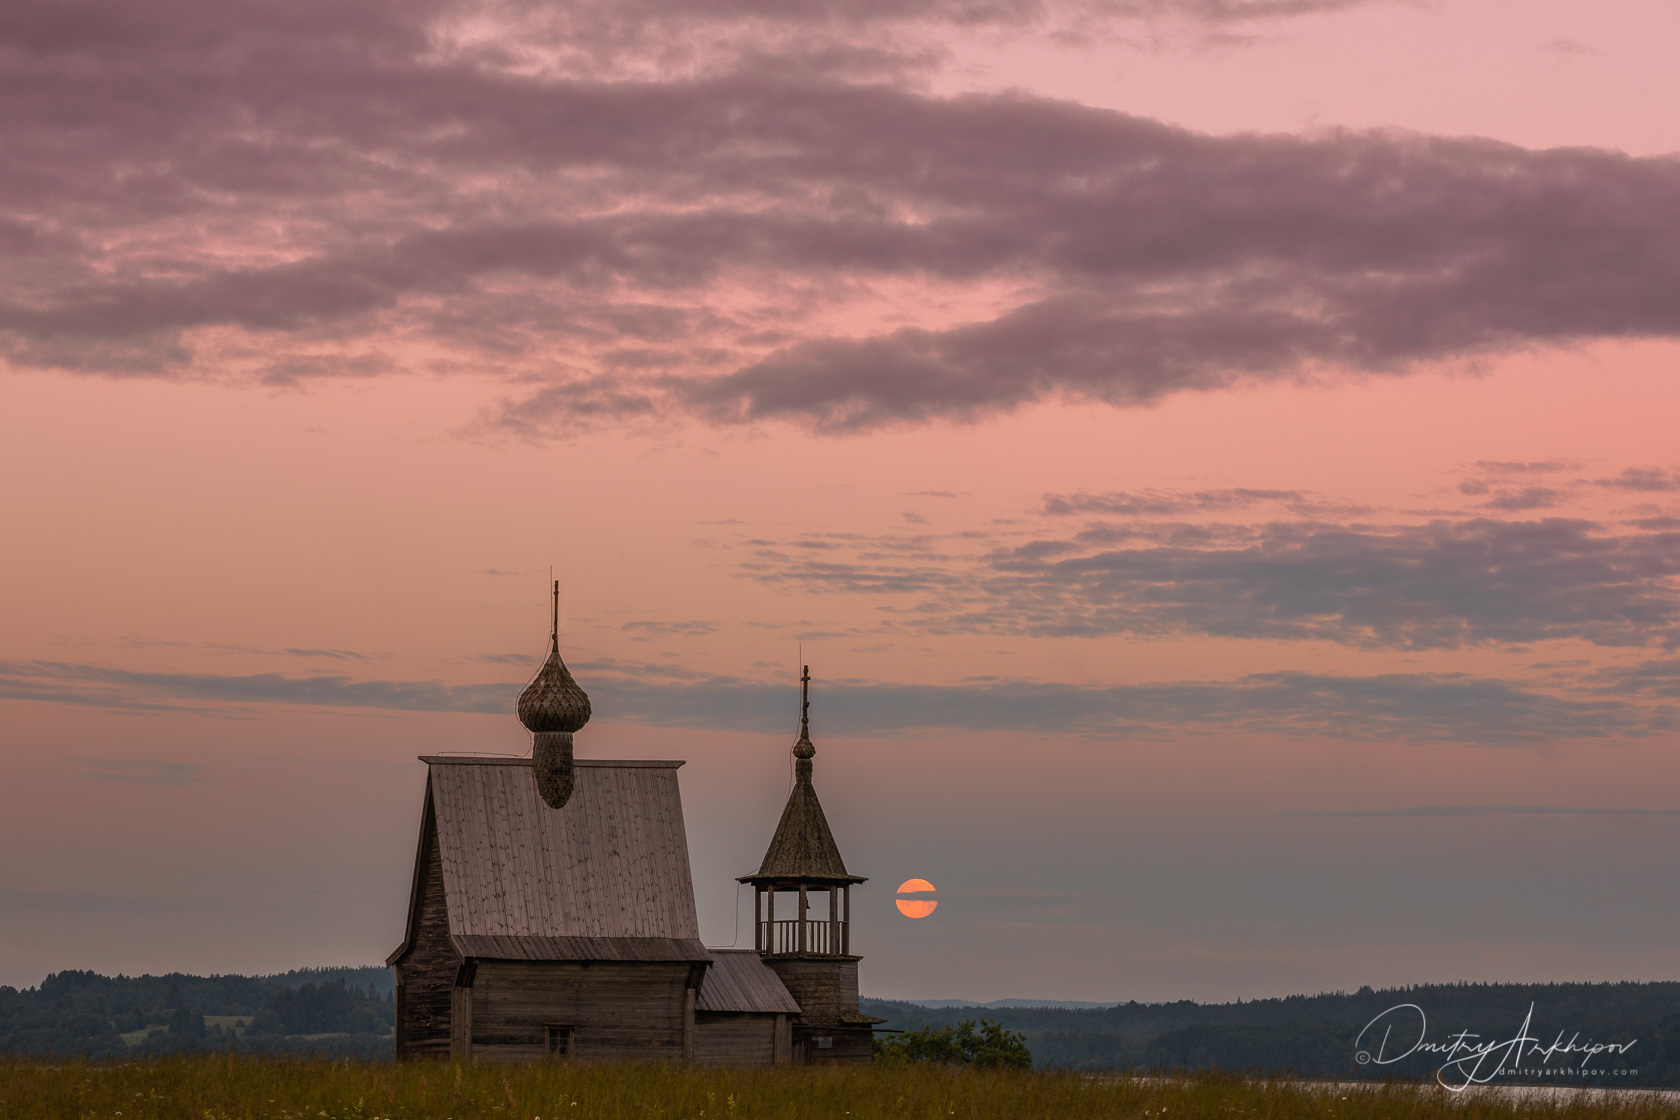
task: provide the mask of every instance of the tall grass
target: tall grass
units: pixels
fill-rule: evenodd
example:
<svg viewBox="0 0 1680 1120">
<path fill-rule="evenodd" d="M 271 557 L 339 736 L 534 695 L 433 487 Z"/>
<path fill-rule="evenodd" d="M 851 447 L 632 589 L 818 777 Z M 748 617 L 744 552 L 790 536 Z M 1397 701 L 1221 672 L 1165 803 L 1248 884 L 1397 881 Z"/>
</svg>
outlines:
<svg viewBox="0 0 1680 1120">
<path fill-rule="evenodd" d="M 1570 1095 L 1538 1100 L 1490 1094 L 1460 1096 L 1407 1086 L 1335 1087 L 1298 1082 L 1207 1076 L 1161 1079 L 1001 1070 L 979 1071 L 912 1065 L 865 1068 L 787 1068 L 771 1070 L 709 1070 L 662 1065 L 530 1064 L 364 1064 L 340 1061 L 197 1055 L 138 1062 L 108 1063 L 78 1061 L 50 1064 L 0 1058 L 0 1120 L 350 1120 L 444 1118 L 451 1120 L 987 1120 L 1078 1120 L 1111 1117 L 1140 1120 L 1680 1120 L 1680 1103 L 1654 1094 Z"/>
</svg>

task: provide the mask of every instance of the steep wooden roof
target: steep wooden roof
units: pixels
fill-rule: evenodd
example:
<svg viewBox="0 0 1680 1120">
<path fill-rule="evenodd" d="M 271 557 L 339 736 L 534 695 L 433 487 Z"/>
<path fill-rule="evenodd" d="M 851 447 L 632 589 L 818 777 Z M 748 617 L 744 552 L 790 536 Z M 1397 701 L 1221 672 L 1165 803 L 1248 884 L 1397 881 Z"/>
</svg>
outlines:
<svg viewBox="0 0 1680 1120">
<path fill-rule="evenodd" d="M 750 875 L 740 877 L 740 882 L 800 881 L 819 884 L 865 882 L 865 878 L 847 872 L 811 781 L 809 763 L 801 759 L 799 774 L 774 835 L 758 870 Z"/>
<path fill-rule="evenodd" d="M 453 935 L 450 940 L 461 956 L 482 959 L 548 961 L 556 960 L 705 961 L 707 952 L 698 940 L 635 937 L 625 938 L 573 938 L 530 936 Z"/>
<path fill-rule="evenodd" d="M 710 953 L 713 964 L 707 970 L 695 1004 L 697 1011 L 779 1013 L 799 1014 L 801 1009 L 778 976 L 755 951 L 711 949 Z"/>
<path fill-rule="evenodd" d="M 550 809 L 539 797 L 529 758 L 428 757 L 428 793 L 437 831 L 450 937 L 463 955 L 542 959 L 708 959 L 701 946 L 676 771 L 682 762 L 577 760 L 575 793 L 562 809 Z"/>
<path fill-rule="evenodd" d="M 796 882 L 821 885 L 835 885 L 868 881 L 847 872 L 813 786 L 815 747 L 809 735 L 809 689 L 811 678 L 808 666 L 804 666 L 801 678 L 801 711 L 800 734 L 792 749 L 795 760 L 795 784 L 765 856 L 757 872 L 738 878 L 740 882 L 761 885 Z"/>
</svg>

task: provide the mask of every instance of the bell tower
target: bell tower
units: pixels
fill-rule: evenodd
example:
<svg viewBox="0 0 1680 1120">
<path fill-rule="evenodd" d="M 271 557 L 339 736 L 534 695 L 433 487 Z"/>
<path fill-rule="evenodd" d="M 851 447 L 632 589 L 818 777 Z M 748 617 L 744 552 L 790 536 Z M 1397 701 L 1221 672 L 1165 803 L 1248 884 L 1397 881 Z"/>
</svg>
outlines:
<svg viewBox="0 0 1680 1120">
<path fill-rule="evenodd" d="M 809 666 L 803 668 L 800 735 L 793 747 L 796 781 L 759 870 L 738 880 L 754 886 L 755 949 L 781 979 L 802 1010 L 793 1025 L 793 1059 L 800 1063 L 870 1063 L 873 1025 L 882 1021 L 859 1012 L 858 956 L 853 954 L 850 936 L 850 888 L 867 880 L 847 871 L 813 786 L 815 748 L 809 736 Z"/>
</svg>

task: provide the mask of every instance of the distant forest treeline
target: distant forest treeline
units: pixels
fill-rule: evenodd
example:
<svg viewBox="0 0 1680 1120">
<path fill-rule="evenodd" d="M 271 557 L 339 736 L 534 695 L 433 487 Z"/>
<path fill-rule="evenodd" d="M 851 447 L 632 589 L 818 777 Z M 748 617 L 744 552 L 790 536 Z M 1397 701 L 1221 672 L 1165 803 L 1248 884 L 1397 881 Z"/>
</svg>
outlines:
<svg viewBox="0 0 1680 1120">
<path fill-rule="evenodd" d="M 0 1054 L 109 1057 L 223 1049 L 271 1053 L 304 1052 L 370 1057 L 391 1057 L 395 983 L 388 968 L 301 969 L 270 976 L 221 975 L 204 977 L 181 974 L 107 977 L 90 971 L 67 970 L 47 977 L 38 987 L 21 990 L 0 985 Z"/>
<path fill-rule="evenodd" d="M 1085 1069 L 1170 1069 L 1215 1067 L 1232 1071 L 1294 1072 L 1309 1077 L 1422 1079 L 1430 1077 L 1442 1059 L 1422 1053 L 1392 1064 L 1358 1063 L 1355 1058 L 1360 1031 L 1381 1013 L 1402 1004 L 1418 1004 L 1426 1018 L 1429 1042 L 1450 1044 L 1449 1037 L 1468 1030 L 1483 1044 L 1515 1038 L 1533 1004 L 1529 1033 L 1550 1045 L 1561 1031 L 1563 1042 L 1632 1044 L 1624 1055 L 1600 1054 L 1588 1068 L 1630 1071 L 1594 1076 L 1544 1074 L 1499 1079 L 1548 1083 L 1680 1087 L 1680 983 L 1609 983 L 1428 985 L 1217 1004 L 1136 1002 L 1100 1008 L 940 1007 L 864 998 L 863 1012 L 888 1019 L 887 1027 L 906 1029 L 953 1024 L 985 1017 L 1024 1034 L 1037 1066 Z M 1417 1035 L 1414 1015 L 1397 1016 L 1388 1051 L 1408 1048 Z M 1546 1065 L 1546 1069 L 1581 1068 L 1581 1056 L 1558 1053 Z M 1369 1054 L 1377 1045 L 1369 1034 L 1364 1043 Z"/>
<path fill-rule="evenodd" d="M 1489 1043 L 1514 1037 L 1533 1005 L 1530 1033 L 1544 1040 L 1630 1044 L 1625 1055 L 1601 1055 L 1590 1066 L 1630 1073 L 1501 1078 L 1563 1084 L 1680 1087 L 1680 982 L 1601 984 L 1472 984 L 1430 985 L 1217 1004 L 1180 1002 L 1080 1008 L 1015 1006 L 935 1007 L 865 997 L 861 1009 L 902 1030 L 988 1018 L 1023 1034 L 1039 1067 L 1100 1070 L 1206 1068 L 1335 1078 L 1422 1079 L 1431 1076 L 1441 1059 L 1419 1054 L 1391 1065 L 1358 1064 L 1355 1043 L 1366 1024 L 1398 1004 L 1416 1004 L 1427 1018 L 1427 1038 L 1437 1044 L 1464 1030 Z M 301 969 L 273 976 L 106 976 L 84 971 L 63 971 L 26 990 L 0 986 L 0 1054 L 112 1057 L 227 1049 L 264 1053 L 322 1052 L 368 1058 L 390 1058 L 394 1018 L 393 977 L 387 968 Z M 1410 1046 L 1406 1020 L 1396 1022 L 1389 1047 Z M 1555 1055 L 1547 1068 L 1580 1067 L 1579 1056 Z"/>
</svg>

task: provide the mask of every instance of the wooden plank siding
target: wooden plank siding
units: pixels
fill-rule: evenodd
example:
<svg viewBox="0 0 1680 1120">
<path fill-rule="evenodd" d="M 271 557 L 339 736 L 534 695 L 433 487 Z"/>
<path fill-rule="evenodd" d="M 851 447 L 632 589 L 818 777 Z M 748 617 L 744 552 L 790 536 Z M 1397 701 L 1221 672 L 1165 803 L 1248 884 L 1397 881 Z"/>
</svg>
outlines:
<svg viewBox="0 0 1680 1120">
<path fill-rule="evenodd" d="M 458 985 L 451 991 L 450 1054 L 452 1058 L 465 1060 L 472 1058 L 472 1040 L 473 1024 L 472 1011 L 473 987 Z"/>
<path fill-rule="evenodd" d="M 793 1061 L 798 1064 L 825 1065 L 870 1065 L 873 1058 L 873 1033 L 867 1028 L 836 1029 L 832 1028 L 795 1028 L 793 1040 Z M 821 1045 L 823 1038 L 828 1040 L 828 1046 Z"/>
<path fill-rule="evenodd" d="M 524 1060 L 546 1057 L 546 1028 L 551 1025 L 571 1027 L 571 1055 L 582 1059 L 659 1059 L 679 1061 L 684 1057 L 685 1009 L 693 965 L 681 962 L 569 962 L 478 961 L 471 990 L 472 1057 Z"/>
<path fill-rule="evenodd" d="M 462 961 L 450 941 L 438 840 L 429 796 L 423 812 L 416 878 L 412 895 L 408 937 L 392 961 L 397 977 L 397 1020 L 395 1030 L 395 1051 L 398 1058 L 449 1055 L 451 1047 L 452 990 Z"/>
<path fill-rule="evenodd" d="M 709 1065 L 767 1066 L 775 1063 L 778 1018 L 785 1024 L 786 1017 L 773 1014 L 699 1012 L 696 1017 L 696 1038 L 693 1060 L 696 1064 Z"/>
</svg>

